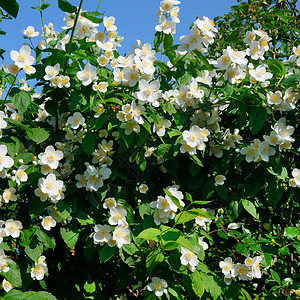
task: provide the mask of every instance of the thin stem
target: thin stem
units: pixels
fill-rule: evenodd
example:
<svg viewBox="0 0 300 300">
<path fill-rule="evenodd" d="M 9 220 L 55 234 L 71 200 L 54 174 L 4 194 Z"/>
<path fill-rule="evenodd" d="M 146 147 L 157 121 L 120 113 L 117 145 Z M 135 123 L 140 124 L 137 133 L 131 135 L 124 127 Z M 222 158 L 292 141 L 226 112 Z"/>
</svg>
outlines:
<svg viewBox="0 0 300 300">
<path fill-rule="evenodd" d="M 83 0 L 81 0 L 77 11 L 76 16 L 72 30 L 71 36 L 70 39 L 68 46 L 67 53 L 68 54 L 70 53 L 72 41 L 74 34 L 77 23 L 79 16 L 80 12 L 83 2 Z M 63 76 L 65 73 L 66 67 L 68 62 L 68 58 L 66 55 L 66 57 L 63 70 Z"/>
<path fill-rule="evenodd" d="M 20 73 L 18 72 L 15 77 L 14 80 L 9 89 L 7 92 L 7 93 L 3 101 L 1 109 L 3 110 L 4 108 L 5 103 L 11 90 L 15 83 L 18 75 Z"/>
<path fill-rule="evenodd" d="M 42 25 L 44 35 L 45 45 L 46 43 L 46 48 L 48 48 L 46 36 L 45 25 L 44 26 L 43 14 L 41 8 L 41 0 L 39 0 L 40 13 L 41 17 Z"/>
<path fill-rule="evenodd" d="M 98 12 L 100 5 L 102 1 L 103 0 L 100 0 L 97 7 L 96 12 Z"/>
</svg>

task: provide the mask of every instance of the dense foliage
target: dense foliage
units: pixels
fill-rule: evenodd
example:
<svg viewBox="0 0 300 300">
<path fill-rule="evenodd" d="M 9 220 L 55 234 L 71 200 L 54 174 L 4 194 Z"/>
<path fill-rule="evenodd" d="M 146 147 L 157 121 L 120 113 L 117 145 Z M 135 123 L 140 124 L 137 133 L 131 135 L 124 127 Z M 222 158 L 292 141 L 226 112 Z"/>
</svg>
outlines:
<svg viewBox="0 0 300 300">
<path fill-rule="evenodd" d="M 125 57 L 117 52 L 124 38 L 118 35 L 115 18 L 96 13 L 81 10 L 83 0 L 76 7 L 65 0 L 58 0 L 58 7 L 66 13 L 63 31 L 57 32 L 52 23 L 43 26 L 41 35 L 31 25 L 22 31 L 26 41 L 20 49 L 10 51 L 11 62 L 3 62 L 0 72 L 0 189 L 0 273 L 3 278 L 3 299 L 154 299 L 158 297 L 167 299 L 297 299 L 300 294 L 299 261 L 300 245 L 299 221 L 300 177 L 299 154 L 299 109 L 300 54 L 298 16 L 295 1 L 249 0 L 233 7 L 230 13 L 213 21 L 205 17 L 196 19 L 186 35 L 174 41 L 180 1 L 161 0 L 153 45 L 140 40 Z M 1 17 L 18 16 L 17 1 L 0 1 Z M 42 16 L 48 4 L 40 2 L 40 7 L 34 7 Z"/>
</svg>

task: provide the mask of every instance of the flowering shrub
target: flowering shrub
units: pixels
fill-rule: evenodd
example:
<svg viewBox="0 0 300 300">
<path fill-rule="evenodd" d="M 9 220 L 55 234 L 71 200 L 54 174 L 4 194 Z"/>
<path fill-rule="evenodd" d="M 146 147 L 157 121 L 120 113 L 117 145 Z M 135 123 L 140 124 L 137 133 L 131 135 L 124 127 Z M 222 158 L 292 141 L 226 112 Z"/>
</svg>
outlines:
<svg viewBox="0 0 300 300">
<path fill-rule="evenodd" d="M 297 27 L 295 1 L 264 1 L 254 0 L 234 6 L 229 14 L 215 20 L 216 24 L 206 17 L 196 19 L 185 36 L 181 36 L 177 44 L 174 39 L 179 16 L 180 1 L 166 0 L 160 2 L 154 44 L 139 40 L 124 57 L 117 52 L 124 38 L 117 33 L 117 22 L 114 17 L 81 10 L 82 0 L 77 8 L 65 0 L 58 0 L 59 8 L 65 12 L 63 32 L 56 31 L 53 24 L 44 25 L 41 34 L 31 26 L 21 31 L 26 41 L 20 49 L 10 51 L 11 62 L 2 63 L 0 74 L 1 107 L 0 118 L 0 175 L 1 179 L 0 236 L 0 268 L 4 299 L 113 299 L 139 298 L 152 299 L 159 297 L 170 299 L 258 299 L 281 298 L 296 299 L 299 295 L 299 255 L 300 251 L 299 210 L 300 167 L 299 162 L 299 100 L 300 58 L 299 31 Z M 0 2 L 0 6 L 13 16 L 16 2 Z M 41 12 L 50 5 L 44 4 L 37 8 Z M 16 79 L 25 73 L 26 79 Z"/>
</svg>

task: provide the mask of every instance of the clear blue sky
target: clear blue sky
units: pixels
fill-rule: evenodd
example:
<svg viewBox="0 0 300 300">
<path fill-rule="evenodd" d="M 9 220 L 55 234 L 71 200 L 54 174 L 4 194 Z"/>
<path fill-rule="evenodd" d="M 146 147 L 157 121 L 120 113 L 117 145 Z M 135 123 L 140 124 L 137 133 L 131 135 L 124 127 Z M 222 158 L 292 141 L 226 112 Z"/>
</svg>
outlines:
<svg viewBox="0 0 300 300">
<path fill-rule="evenodd" d="M 102 0 L 99 11 L 107 16 L 114 16 L 116 19 L 116 23 L 120 35 L 124 36 L 124 41 L 121 48 L 117 48 L 122 55 L 131 50 L 131 45 L 138 39 L 145 43 L 148 42 L 152 44 L 155 30 L 156 13 L 159 7 L 161 0 Z M 41 28 L 42 26 L 39 12 L 30 8 L 30 6 L 39 6 L 39 0 L 19 0 L 20 10 L 17 19 L 9 20 L 5 20 L 0 24 L 0 28 L 8 33 L 6 36 L 0 36 L 0 48 L 4 48 L 7 52 L 4 54 L 5 58 L 4 64 L 10 64 L 11 62 L 9 54 L 11 50 L 19 50 L 25 41 L 22 36 L 21 30 L 30 25 L 34 26 L 37 31 L 42 32 Z M 189 34 L 189 25 L 194 21 L 197 16 L 201 17 L 206 16 L 212 19 L 217 16 L 221 16 L 230 11 L 230 6 L 238 4 L 236 0 L 181 0 L 179 17 L 181 21 L 177 26 L 177 32 L 175 36 L 175 42 L 178 42 L 180 36 Z M 63 18 L 65 14 L 57 8 L 57 0 L 45 0 L 45 2 L 50 4 L 50 7 L 43 11 L 45 24 L 52 22 L 57 31 L 62 31 L 61 26 L 64 26 Z M 100 0 L 84 0 L 82 9 L 89 11 L 95 11 Z M 81 0 L 69 0 L 74 6 L 78 6 Z M 41 40 L 40 36 L 32 39 L 35 46 Z M 103 29 L 103 24 L 98 27 Z M 300 6 L 299 2 L 296 6 Z"/>
<path fill-rule="evenodd" d="M 148 42 L 152 44 L 155 30 L 156 13 L 160 5 L 160 0 L 132 0 L 128 1 L 118 0 L 102 0 L 99 11 L 107 16 L 114 16 L 116 19 L 116 23 L 120 35 L 124 36 L 124 41 L 121 48 L 118 48 L 120 54 L 124 54 L 130 50 L 132 45 L 137 38 L 144 42 Z M 11 62 L 9 54 L 11 50 L 19 50 L 25 41 L 22 36 L 21 30 L 30 25 L 34 26 L 36 30 L 42 33 L 40 16 L 39 12 L 30 8 L 30 6 L 39 6 L 39 0 L 19 0 L 20 10 L 17 19 L 9 20 L 5 20 L 0 24 L 0 28 L 7 32 L 6 36 L 0 36 L 0 48 L 6 49 L 4 64 L 10 64 Z M 197 16 L 201 17 L 206 16 L 212 19 L 217 16 L 222 15 L 230 11 L 230 6 L 237 4 L 237 0 L 182 0 L 179 5 L 180 9 L 179 17 L 182 23 L 177 24 L 177 32 L 174 40 L 178 42 L 180 36 L 189 34 L 189 25 L 194 21 Z M 50 4 L 50 7 L 43 11 L 45 24 L 52 22 L 57 31 L 62 31 L 61 26 L 64 26 L 63 18 L 65 14 L 57 8 L 57 0 L 46 0 L 45 2 Z M 98 5 L 99 0 L 84 0 L 82 9 L 89 11 L 95 11 Z M 80 2 L 79 0 L 68 0 L 73 6 L 78 6 Z M 41 40 L 40 35 L 32 40 L 35 46 Z M 99 28 L 104 27 L 101 24 Z"/>
</svg>

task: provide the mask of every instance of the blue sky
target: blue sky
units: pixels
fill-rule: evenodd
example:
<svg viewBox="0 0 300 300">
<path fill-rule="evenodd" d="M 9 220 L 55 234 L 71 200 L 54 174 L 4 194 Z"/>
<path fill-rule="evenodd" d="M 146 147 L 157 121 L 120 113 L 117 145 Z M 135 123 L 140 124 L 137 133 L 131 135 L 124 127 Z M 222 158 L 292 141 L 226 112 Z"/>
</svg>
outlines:
<svg viewBox="0 0 300 300">
<path fill-rule="evenodd" d="M 102 0 L 99 11 L 107 16 L 115 16 L 119 34 L 125 37 L 121 48 L 119 48 L 119 53 L 124 54 L 130 50 L 132 45 L 136 39 L 140 39 L 144 43 L 148 42 L 152 44 L 155 30 L 156 13 L 159 7 L 161 0 L 132 0 L 128 1 L 118 0 Z M 17 19 L 9 20 L 5 20 L 0 24 L 0 28 L 7 32 L 6 36 L 0 36 L 0 48 L 4 48 L 7 52 L 4 55 L 5 59 L 4 64 L 10 64 L 11 62 L 9 54 L 11 50 L 19 50 L 25 41 L 22 36 L 21 30 L 30 25 L 34 26 L 37 31 L 42 32 L 41 28 L 42 26 L 39 11 L 31 9 L 30 6 L 39 6 L 39 0 L 19 0 L 20 10 Z M 237 4 L 237 0 L 182 0 L 179 5 L 180 9 L 179 17 L 181 21 L 177 26 L 177 32 L 174 40 L 178 42 L 180 36 L 189 34 L 189 25 L 195 20 L 197 16 L 201 17 L 206 16 L 212 19 L 217 16 L 223 15 L 229 11 L 231 6 Z M 57 8 L 57 0 L 46 0 L 45 2 L 50 4 L 50 7 L 43 11 L 45 25 L 52 21 L 56 31 L 62 31 L 61 26 L 64 26 L 63 18 L 65 14 Z M 82 8 L 88 11 L 95 11 L 99 2 L 98 0 L 84 0 Z M 73 6 L 78 6 L 80 2 L 79 0 L 68 0 Z M 33 39 L 33 44 L 37 45 L 41 38 L 39 36 Z M 100 29 L 104 25 L 100 25 Z"/>
</svg>

